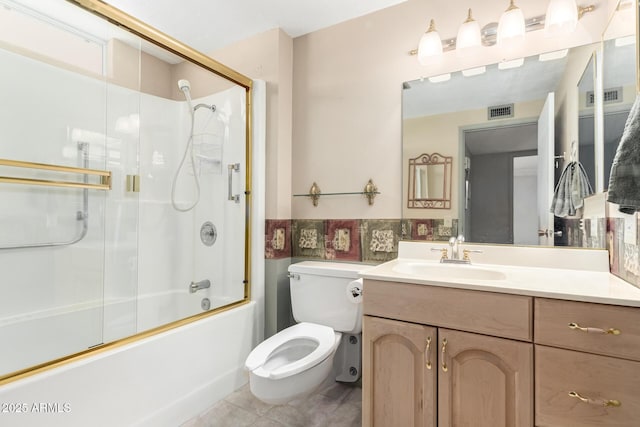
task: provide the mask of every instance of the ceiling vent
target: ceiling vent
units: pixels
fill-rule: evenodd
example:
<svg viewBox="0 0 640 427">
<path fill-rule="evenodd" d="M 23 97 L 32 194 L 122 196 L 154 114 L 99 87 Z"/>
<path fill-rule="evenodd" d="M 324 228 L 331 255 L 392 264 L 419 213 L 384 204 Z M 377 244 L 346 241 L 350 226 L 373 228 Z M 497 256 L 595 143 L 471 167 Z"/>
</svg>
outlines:
<svg viewBox="0 0 640 427">
<path fill-rule="evenodd" d="M 510 118 L 514 116 L 514 103 L 510 104 L 507 104 L 489 107 L 488 110 L 488 120 L 500 119 L 505 118 Z"/>
<path fill-rule="evenodd" d="M 603 97 L 603 103 L 606 104 L 618 103 L 622 102 L 623 98 L 622 87 L 617 87 L 615 88 L 605 89 Z M 586 107 L 593 107 L 595 100 L 595 95 L 593 91 L 588 91 L 586 97 Z"/>
</svg>

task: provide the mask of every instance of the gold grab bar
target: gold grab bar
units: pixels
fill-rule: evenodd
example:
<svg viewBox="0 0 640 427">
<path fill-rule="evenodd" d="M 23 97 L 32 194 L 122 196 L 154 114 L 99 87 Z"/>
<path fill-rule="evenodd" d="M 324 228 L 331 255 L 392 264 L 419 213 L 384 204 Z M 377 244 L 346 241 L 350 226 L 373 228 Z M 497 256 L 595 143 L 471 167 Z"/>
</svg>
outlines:
<svg viewBox="0 0 640 427">
<path fill-rule="evenodd" d="M 79 188 L 103 190 L 111 190 L 111 172 L 109 171 L 47 164 L 12 160 L 4 159 L 0 159 L 0 166 L 6 166 L 40 170 L 46 170 L 58 172 L 74 173 L 88 175 L 95 175 L 100 177 L 100 184 L 95 184 L 83 182 L 62 181 L 44 180 L 40 179 L 0 176 L 0 183 L 26 184 L 47 186 Z"/>
</svg>

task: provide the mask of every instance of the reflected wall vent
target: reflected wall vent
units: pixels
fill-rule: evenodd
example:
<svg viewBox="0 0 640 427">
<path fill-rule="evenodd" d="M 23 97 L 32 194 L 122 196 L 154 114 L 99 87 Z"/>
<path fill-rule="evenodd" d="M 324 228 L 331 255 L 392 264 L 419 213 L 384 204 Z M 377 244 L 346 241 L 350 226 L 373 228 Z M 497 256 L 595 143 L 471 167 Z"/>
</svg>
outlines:
<svg viewBox="0 0 640 427">
<path fill-rule="evenodd" d="M 606 104 L 619 103 L 623 101 L 622 87 L 613 88 L 605 89 L 603 97 L 603 103 Z M 588 91 L 586 95 L 586 107 L 593 107 L 595 100 L 595 96 L 593 91 Z"/>
<path fill-rule="evenodd" d="M 514 103 L 510 104 L 505 104 L 496 106 L 488 107 L 488 120 L 500 119 L 505 118 L 510 118 L 514 116 Z"/>
</svg>

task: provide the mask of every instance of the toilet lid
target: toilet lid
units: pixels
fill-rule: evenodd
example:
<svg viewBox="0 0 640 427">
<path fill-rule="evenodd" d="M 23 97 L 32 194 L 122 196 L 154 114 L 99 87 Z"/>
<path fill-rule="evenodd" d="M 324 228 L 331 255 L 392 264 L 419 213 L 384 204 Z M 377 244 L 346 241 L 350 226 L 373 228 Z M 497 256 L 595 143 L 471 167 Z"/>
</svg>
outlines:
<svg viewBox="0 0 640 427">
<path fill-rule="evenodd" d="M 341 333 L 337 333 L 330 327 L 311 323 L 303 322 L 287 328 L 259 344 L 249 355 L 245 363 L 246 369 L 260 376 L 273 379 L 284 378 L 301 372 L 320 363 L 336 349 L 340 342 Z M 263 367 L 273 353 L 283 345 L 295 339 L 307 339 L 316 342 L 317 346 L 311 353 L 295 361 L 271 370 L 267 370 Z"/>
</svg>

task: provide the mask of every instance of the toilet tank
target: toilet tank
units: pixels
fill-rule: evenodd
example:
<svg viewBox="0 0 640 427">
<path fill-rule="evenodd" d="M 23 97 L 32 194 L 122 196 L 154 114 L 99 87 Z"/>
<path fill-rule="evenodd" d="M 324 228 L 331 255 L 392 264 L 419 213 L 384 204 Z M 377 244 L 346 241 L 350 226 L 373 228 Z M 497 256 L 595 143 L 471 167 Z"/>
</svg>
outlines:
<svg viewBox="0 0 640 427">
<path fill-rule="evenodd" d="M 309 322 L 329 326 L 336 331 L 355 334 L 360 333 L 362 326 L 362 304 L 355 302 L 347 296 L 347 287 L 350 282 L 359 278 L 358 273 L 370 267 L 366 265 L 331 262 L 304 261 L 289 266 L 291 299 L 293 315 L 297 322 Z"/>
</svg>

